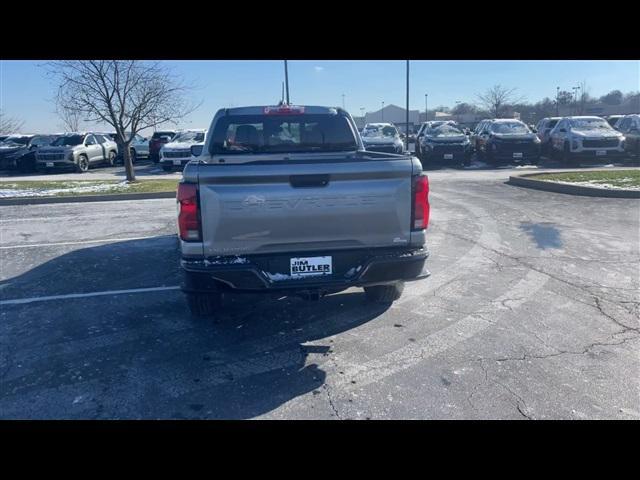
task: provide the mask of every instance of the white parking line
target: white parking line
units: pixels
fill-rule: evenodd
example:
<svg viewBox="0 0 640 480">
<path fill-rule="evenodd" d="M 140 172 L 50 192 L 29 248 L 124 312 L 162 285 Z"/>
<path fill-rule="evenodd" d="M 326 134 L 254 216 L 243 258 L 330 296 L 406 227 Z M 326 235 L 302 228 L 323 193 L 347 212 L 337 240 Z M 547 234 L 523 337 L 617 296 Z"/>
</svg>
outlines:
<svg viewBox="0 0 640 480">
<path fill-rule="evenodd" d="M 162 287 L 156 287 L 121 290 L 104 291 L 98 292 L 82 293 L 58 295 L 26 298 L 6 300 L 0 301 L 0 305 L 5 305 L 22 304 L 45 301 L 65 299 L 82 298 L 100 296 L 127 294 L 151 292 L 172 290 L 176 290 L 180 289 L 180 286 L 164 286 Z"/>
<path fill-rule="evenodd" d="M 101 239 L 71 242 L 48 243 L 36 244 L 15 245 L 5 246 L 0 246 L 0 250 L 5 249 L 30 248 L 33 247 L 59 246 L 64 245 L 76 245 L 80 244 L 101 243 L 108 243 L 124 241 L 141 240 L 155 238 L 159 237 L 156 235 L 154 236 L 119 238 Z"/>
</svg>

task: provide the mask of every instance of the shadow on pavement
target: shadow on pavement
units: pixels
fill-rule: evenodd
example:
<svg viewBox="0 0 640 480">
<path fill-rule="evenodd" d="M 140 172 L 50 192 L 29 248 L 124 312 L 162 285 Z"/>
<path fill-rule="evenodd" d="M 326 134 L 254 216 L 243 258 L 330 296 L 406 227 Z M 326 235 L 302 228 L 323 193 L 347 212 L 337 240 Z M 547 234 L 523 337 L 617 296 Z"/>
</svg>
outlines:
<svg viewBox="0 0 640 480">
<path fill-rule="evenodd" d="M 390 307 L 365 303 L 364 293 L 341 293 L 313 302 L 287 297 L 276 299 L 263 295 L 230 295 L 217 321 L 191 318 L 180 290 L 166 290 L 155 292 L 86 297 L 3 306 L 1 336 L 4 375 L 0 403 L 3 418 L 250 418 L 267 413 L 299 396 L 313 392 L 309 418 L 329 417 L 331 410 L 324 384 L 326 374 L 320 365 L 330 360 L 333 344 L 332 336 L 357 327 L 382 315 Z M 84 248 L 60 255 L 17 276 L 0 282 L 1 300 L 17 298 L 176 285 L 180 282 L 177 242 L 173 235 L 150 239 L 121 242 Z"/>
</svg>

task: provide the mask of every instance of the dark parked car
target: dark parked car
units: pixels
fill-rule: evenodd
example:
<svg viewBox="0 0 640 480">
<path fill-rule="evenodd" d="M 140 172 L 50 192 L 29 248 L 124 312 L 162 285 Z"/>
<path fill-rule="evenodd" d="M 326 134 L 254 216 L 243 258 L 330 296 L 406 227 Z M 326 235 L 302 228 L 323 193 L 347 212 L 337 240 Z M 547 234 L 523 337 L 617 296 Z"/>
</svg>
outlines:
<svg viewBox="0 0 640 480">
<path fill-rule="evenodd" d="M 541 142 L 537 135 L 524 123 L 515 119 L 494 119 L 485 123 L 479 135 L 482 140 L 479 152 L 489 164 L 514 163 L 538 164 L 540 158 L 541 150 Z"/>
<path fill-rule="evenodd" d="M 164 144 L 171 142 L 175 136 L 177 132 L 170 130 L 163 131 L 158 131 L 154 132 L 154 133 L 149 141 L 149 156 L 154 163 L 159 162 L 160 156 L 159 157 L 160 150 Z"/>
<path fill-rule="evenodd" d="M 53 135 L 13 135 L 5 138 L 0 144 L 0 169 L 16 169 L 23 173 L 36 171 L 36 159 L 35 155 L 38 148 L 51 145 L 57 137 Z"/>
<path fill-rule="evenodd" d="M 469 166 L 471 161 L 471 145 L 468 137 L 459 127 L 452 123 L 446 122 L 435 122 L 426 125 L 422 131 L 419 140 L 419 157 L 424 167 L 434 164 L 440 164 L 444 163 L 462 166 Z"/>
<path fill-rule="evenodd" d="M 625 137 L 625 152 L 629 155 L 635 157 L 636 163 L 640 158 L 640 114 L 633 114 L 626 116 L 617 123 L 618 129 Z"/>
</svg>

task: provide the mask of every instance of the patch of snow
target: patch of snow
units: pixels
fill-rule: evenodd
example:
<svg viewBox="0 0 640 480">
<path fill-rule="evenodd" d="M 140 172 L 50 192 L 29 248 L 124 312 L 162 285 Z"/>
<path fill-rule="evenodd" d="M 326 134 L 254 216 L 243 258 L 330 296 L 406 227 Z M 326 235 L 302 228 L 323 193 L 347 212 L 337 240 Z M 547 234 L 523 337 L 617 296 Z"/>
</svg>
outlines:
<svg viewBox="0 0 640 480">
<path fill-rule="evenodd" d="M 294 277 L 289 276 L 291 275 L 281 274 L 279 273 L 273 274 L 269 272 L 262 272 L 272 281 L 279 281 L 290 280 Z"/>
<path fill-rule="evenodd" d="M 640 191 L 640 187 L 634 186 L 620 186 L 601 182 L 596 180 L 592 180 L 579 182 L 572 182 L 549 180 L 544 180 L 567 185 L 573 185 L 604 189 L 621 190 L 629 190 Z M 626 179 L 620 180 L 626 182 L 633 181 L 633 179 L 625 178 Z"/>
<path fill-rule="evenodd" d="M 519 165 L 514 168 L 518 169 L 538 169 L 538 166 L 536 165 Z"/>
<path fill-rule="evenodd" d="M 473 169 L 477 169 L 486 168 L 488 165 L 485 163 L 481 161 L 477 161 L 477 160 L 473 162 L 472 163 L 470 166 L 464 168 L 467 169 L 471 170 Z"/>
<path fill-rule="evenodd" d="M 226 257 L 222 257 L 218 256 L 213 258 L 212 260 L 205 259 L 204 262 L 205 266 L 216 265 L 242 264 L 249 263 L 249 260 L 243 257 L 235 256 L 234 258 Z"/>
<path fill-rule="evenodd" d="M 117 183 L 99 184 L 88 185 L 82 182 L 74 182 L 70 181 L 62 185 L 62 188 L 51 188 L 47 189 L 29 188 L 20 189 L 18 184 L 9 184 L 4 186 L 9 188 L 0 189 L 0 198 L 36 197 L 53 196 L 63 193 L 79 194 L 80 193 L 102 193 L 129 188 L 130 184 L 125 181 Z"/>
</svg>

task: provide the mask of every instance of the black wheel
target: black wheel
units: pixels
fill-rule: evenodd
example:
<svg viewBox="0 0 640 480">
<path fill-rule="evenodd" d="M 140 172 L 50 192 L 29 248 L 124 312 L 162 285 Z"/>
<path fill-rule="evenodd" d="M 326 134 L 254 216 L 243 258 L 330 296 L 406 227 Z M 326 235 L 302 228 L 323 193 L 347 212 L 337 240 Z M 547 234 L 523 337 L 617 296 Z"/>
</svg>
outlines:
<svg viewBox="0 0 640 480">
<path fill-rule="evenodd" d="M 380 285 L 368 287 L 363 287 L 368 301 L 376 303 L 392 303 L 400 298 L 404 289 L 404 282 L 399 282 L 392 285 Z"/>
<path fill-rule="evenodd" d="M 162 165 L 162 169 L 166 172 L 171 172 L 173 171 L 173 167 L 170 165 Z"/>
<path fill-rule="evenodd" d="M 209 317 L 214 315 L 219 309 L 221 305 L 221 293 L 186 293 L 186 298 L 190 312 L 194 317 Z"/>
<path fill-rule="evenodd" d="M 78 159 L 76 163 L 76 172 L 81 173 L 87 172 L 89 168 L 89 161 L 87 156 L 83 154 L 81 154 L 78 158 Z"/>
</svg>

